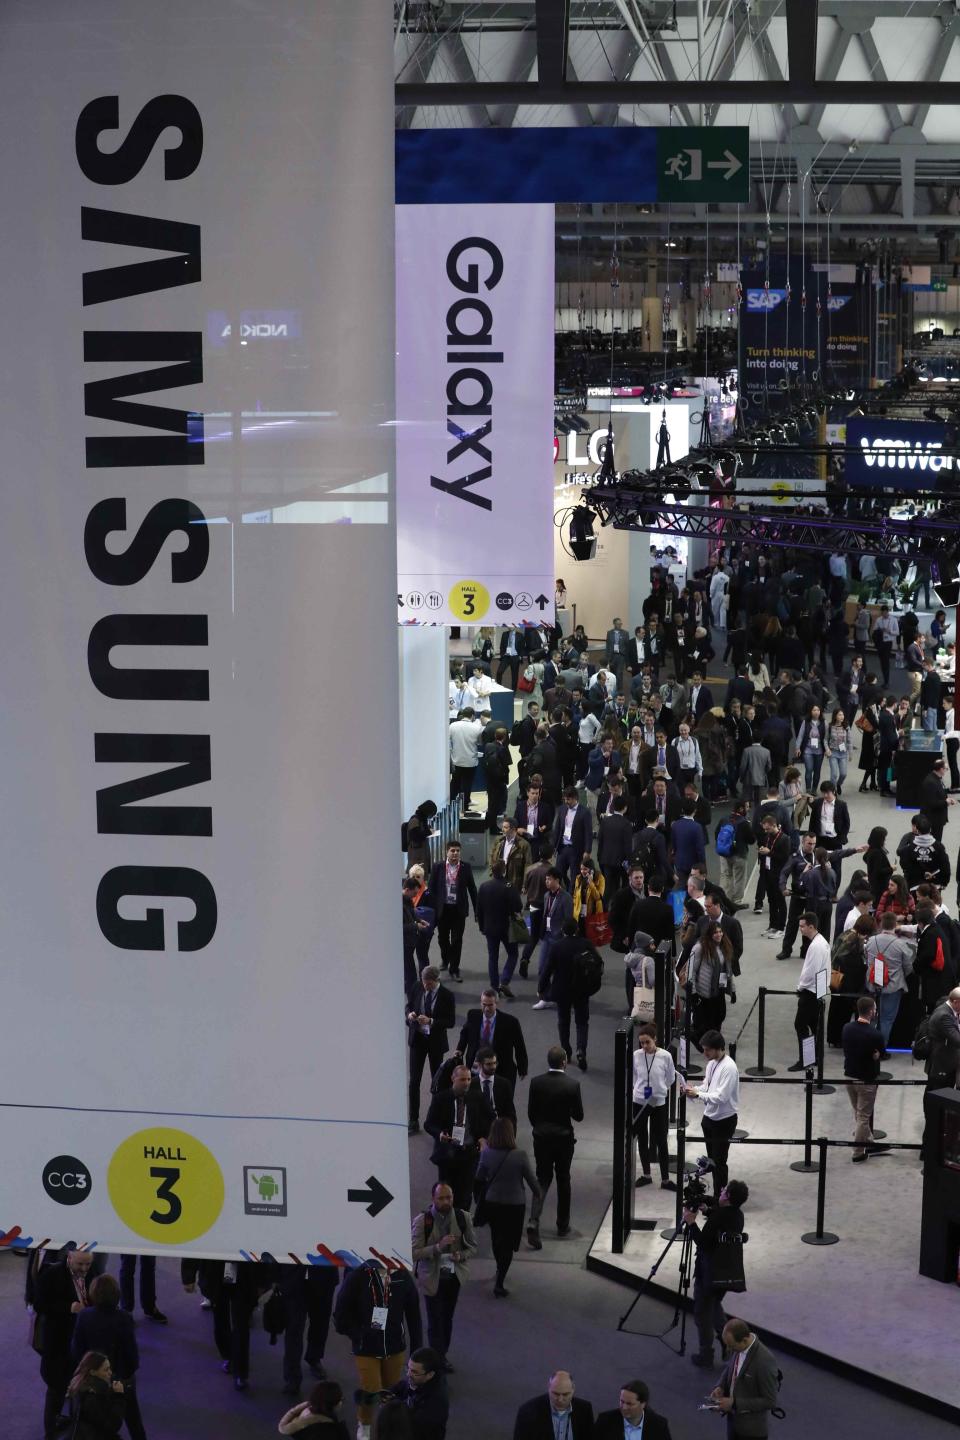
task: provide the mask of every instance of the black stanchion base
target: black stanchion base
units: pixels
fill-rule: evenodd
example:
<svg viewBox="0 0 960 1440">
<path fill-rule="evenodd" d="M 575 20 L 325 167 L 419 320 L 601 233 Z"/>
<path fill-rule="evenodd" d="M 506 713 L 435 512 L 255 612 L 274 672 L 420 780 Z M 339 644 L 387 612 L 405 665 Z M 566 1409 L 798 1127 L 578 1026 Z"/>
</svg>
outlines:
<svg viewBox="0 0 960 1440">
<path fill-rule="evenodd" d="M 882 1140 L 886 1138 L 888 1132 L 874 1128 L 872 1132 L 875 1140 Z"/>
<path fill-rule="evenodd" d="M 738 1127 L 734 1132 L 734 1138 L 740 1140 L 747 1138 L 749 1136 L 749 1132 Z"/>
<path fill-rule="evenodd" d="M 831 1245 L 839 1242 L 840 1237 L 830 1232 L 824 1232 L 821 1236 L 814 1232 L 809 1232 L 801 1236 L 802 1242 L 810 1245 L 819 1246 Z"/>
<path fill-rule="evenodd" d="M 660 1231 L 660 1238 L 667 1240 L 674 1238 L 678 1232 L 675 1226 Z"/>
<path fill-rule="evenodd" d="M 638 1219 L 634 1218 L 631 1222 L 630 1227 L 631 1231 L 653 1231 L 656 1227 L 657 1221 L 654 1219 Z"/>
<path fill-rule="evenodd" d="M 808 1164 L 802 1161 L 790 1162 L 790 1169 L 795 1172 L 800 1173 L 818 1173 L 820 1168 L 818 1161 Z"/>
<path fill-rule="evenodd" d="M 815 1095 L 828 1095 L 836 1093 L 835 1091 L 835 1087 L 825 1084 L 814 1084 L 812 1088 Z"/>
<path fill-rule="evenodd" d="M 885 1082 L 891 1080 L 893 1077 L 892 1072 L 880 1070 L 877 1077 L 878 1082 Z"/>
<path fill-rule="evenodd" d="M 775 1067 L 765 1066 L 761 1067 L 756 1066 L 745 1069 L 744 1073 L 749 1076 L 753 1076 L 764 1077 L 771 1076 L 777 1073 Z"/>
</svg>

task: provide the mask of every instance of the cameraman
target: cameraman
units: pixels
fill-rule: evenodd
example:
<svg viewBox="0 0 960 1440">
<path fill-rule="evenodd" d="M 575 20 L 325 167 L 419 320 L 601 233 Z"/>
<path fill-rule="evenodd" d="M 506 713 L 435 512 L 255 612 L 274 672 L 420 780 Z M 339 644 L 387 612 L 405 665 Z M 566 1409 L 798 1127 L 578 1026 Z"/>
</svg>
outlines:
<svg viewBox="0 0 960 1440">
<path fill-rule="evenodd" d="M 703 1228 L 697 1224 L 697 1209 L 683 1208 L 683 1221 L 697 1250 L 694 1272 L 693 1310 L 701 1348 L 691 1356 L 692 1364 L 708 1368 L 714 1364 L 713 1336 L 721 1337 L 728 1318 L 723 1309 L 722 1300 L 731 1283 L 740 1290 L 746 1287 L 734 1281 L 734 1274 L 742 1271 L 741 1238 L 744 1226 L 742 1208 L 749 1196 L 748 1185 L 734 1178 L 723 1187 L 716 1203 L 709 1206 Z"/>
</svg>

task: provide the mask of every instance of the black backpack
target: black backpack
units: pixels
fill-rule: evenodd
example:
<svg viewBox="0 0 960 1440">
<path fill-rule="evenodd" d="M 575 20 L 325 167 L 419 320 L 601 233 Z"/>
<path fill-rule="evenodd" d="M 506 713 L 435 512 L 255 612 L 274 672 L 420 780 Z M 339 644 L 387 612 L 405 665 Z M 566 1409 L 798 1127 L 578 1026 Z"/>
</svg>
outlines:
<svg viewBox="0 0 960 1440">
<path fill-rule="evenodd" d="M 933 1040 L 930 1029 L 930 1017 L 924 1017 L 918 1026 L 912 1044 L 911 1051 L 913 1060 L 927 1062 L 932 1055 Z"/>
<path fill-rule="evenodd" d="M 585 999 L 591 997 L 601 989 L 604 971 L 604 961 L 593 946 L 581 949 L 575 957 L 572 981 L 572 990 L 575 999 Z"/>
</svg>

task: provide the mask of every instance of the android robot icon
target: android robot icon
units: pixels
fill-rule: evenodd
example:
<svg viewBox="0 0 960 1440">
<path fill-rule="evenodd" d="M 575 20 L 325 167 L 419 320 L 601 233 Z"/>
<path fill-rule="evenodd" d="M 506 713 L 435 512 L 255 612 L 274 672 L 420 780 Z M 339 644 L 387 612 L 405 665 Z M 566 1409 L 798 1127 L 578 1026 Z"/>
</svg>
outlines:
<svg viewBox="0 0 960 1440">
<path fill-rule="evenodd" d="M 244 1211 L 249 1215 L 287 1216 L 286 1168 L 282 1167 L 244 1166 Z"/>
</svg>

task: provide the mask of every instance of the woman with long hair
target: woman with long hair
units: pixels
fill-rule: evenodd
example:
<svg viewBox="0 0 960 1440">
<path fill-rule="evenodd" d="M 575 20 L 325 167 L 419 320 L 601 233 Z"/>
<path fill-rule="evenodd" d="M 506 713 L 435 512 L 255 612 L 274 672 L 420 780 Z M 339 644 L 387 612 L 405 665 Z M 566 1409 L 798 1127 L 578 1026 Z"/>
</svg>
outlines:
<svg viewBox="0 0 960 1440">
<path fill-rule="evenodd" d="M 807 793 L 814 793 L 819 785 L 827 744 L 827 729 L 819 706 L 814 704 L 810 708 L 807 715 L 801 723 L 796 741 L 798 753 L 802 756 L 805 773 L 805 782 Z"/>
<path fill-rule="evenodd" d="M 864 860 L 867 871 L 868 883 L 875 905 L 879 907 L 883 894 L 887 889 L 893 873 L 893 868 L 886 851 L 887 829 L 881 826 L 874 826 L 869 833 Z M 877 914 L 883 913 L 878 907 Z"/>
<path fill-rule="evenodd" d="M 309 1429 L 313 1430 L 319 1440 L 349 1440 L 349 1432 L 339 1413 L 344 1397 L 340 1385 L 333 1381 L 326 1380 L 314 1385 L 307 1399 L 290 1408 L 279 1421 L 278 1430 L 281 1435 L 293 1435 Z"/>
<path fill-rule="evenodd" d="M 799 767 L 790 764 L 785 770 L 783 777 L 778 784 L 778 796 L 789 808 L 791 816 L 791 844 L 794 851 L 799 848 L 801 831 L 810 812 L 810 800 Z"/>
<path fill-rule="evenodd" d="M 755 692 L 759 693 L 770 689 L 770 674 L 760 651 L 755 651 L 750 657 L 748 668 L 748 674 L 755 687 Z"/>
<path fill-rule="evenodd" d="M 814 852 L 814 863 L 811 868 L 803 872 L 796 883 L 806 897 L 809 908 L 817 913 L 819 933 L 827 937 L 830 933 L 832 904 L 837 892 L 837 882 L 836 873 L 830 863 L 830 853 L 822 847 L 817 847 Z"/>
<path fill-rule="evenodd" d="M 504 1287 L 504 1281 L 521 1240 L 526 1208 L 525 1186 L 530 1192 L 532 1199 L 531 1224 L 538 1220 L 542 1192 L 526 1150 L 517 1147 L 514 1123 L 505 1117 L 499 1116 L 493 1121 L 477 1170 L 477 1183 L 485 1187 L 484 1202 L 491 1233 L 491 1246 L 496 1265 L 494 1295 L 504 1299 L 509 1293 Z"/>
<path fill-rule="evenodd" d="M 135 1385 L 135 1378 L 139 1365 L 139 1354 L 132 1315 L 120 1308 L 121 1292 L 117 1279 L 109 1273 L 102 1273 L 93 1280 L 88 1289 L 88 1305 L 77 1315 L 71 1341 L 71 1355 L 74 1364 L 79 1364 L 84 1354 L 95 1352 L 108 1355 L 114 1378 L 123 1383 L 125 1399 L 124 1417 L 127 1431 L 132 1440 L 146 1440 Z"/>
<path fill-rule="evenodd" d="M 877 918 L 890 911 L 905 921 L 911 924 L 915 906 L 915 901 L 902 874 L 897 872 L 890 874 L 884 890 L 877 898 L 876 912 Z"/>
<path fill-rule="evenodd" d="M 837 796 L 842 795 L 842 787 L 847 775 L 850 740 L 849 728 L 846 717 L 846 712 L 842 706 L 838 706 L 833 711 L 827 735 L 826 752 L 829 764 L 829 777 L 835 786 Z"/>
<path fill-rule="evenodd" d="M 732 945 L 719 923 L 709 926 L 692 947 L 687 967 L 687 982 L 692 985 L 694 1001 L 692 1032 L 695 1043 L 699 1044 L 700 1036 L 708 1030 L 721 1029 L 726 1012 L 726 997 L 733 991 Z"/>
<path fill-rule="evenodd" d="M 83 1355 L 70 1382 L 67 1393 L 74 1418 L 71 1440 L 110 1440 L 118 1434 L 124 1421 L 126 1403 L 123 1383 L 113 1378 L 111 1363 L 107 1355 L 100 1351 L 92 1350 Z"/>
<path fill-rule="evenodd" d="M 676 1183 L 670 1178 L 668 1147 L 668 1095 L 676 1080 L 676 1072 L 671 1052 L 657 1046 L 657 1029 L 655 1023 L 649 1022 L 638 1026 L 638 1047 L 633 1056 L 633 1098 L 634 1130 L 637 1140 L 641 1172 L 636 1181 L 637 1188 L 651 1184 L 651 1150 L 655 1151 L 661 1174 L 661 1189 L 676 1190 Z"/>
<path fill-rule="evenodd" d="M 850 930 L 845 930 L 834 943 L 831 958 L 832 970 L 840 972 L 842 994 L 831 995 L 827 1020 L 826 1039 L 829 1046 L 839 1048 L 842 1044 L 842 1029 L 854 1016 L 856 998 L 865 991 L 866 973 L 865 945 L 867 940 L 876 933 L 877 926 L 873 916 L 861 915 Z"/>
<path fill-rule="evenodd" d="M 868 695 L 865 688 L 861 698 L 861 712 L 854 724 L 861 732 L 861 744 L 859 768 L 863 773 L 863 778 L 859 787 L 861 793 L 867 790 L 877 790 L 876 773 L 879 718 L 877 705 L 873 697 Z"/>
<path fill-rule="evenodd" d="M 584 854 L 573 888 L 573 917 L 577 924 L 581 934 L 585 934 L 586 920 L 588 916 L 601 913 L 603 909 L 604 877 L 597 870 L 589 854 Z"/>
</svg>

